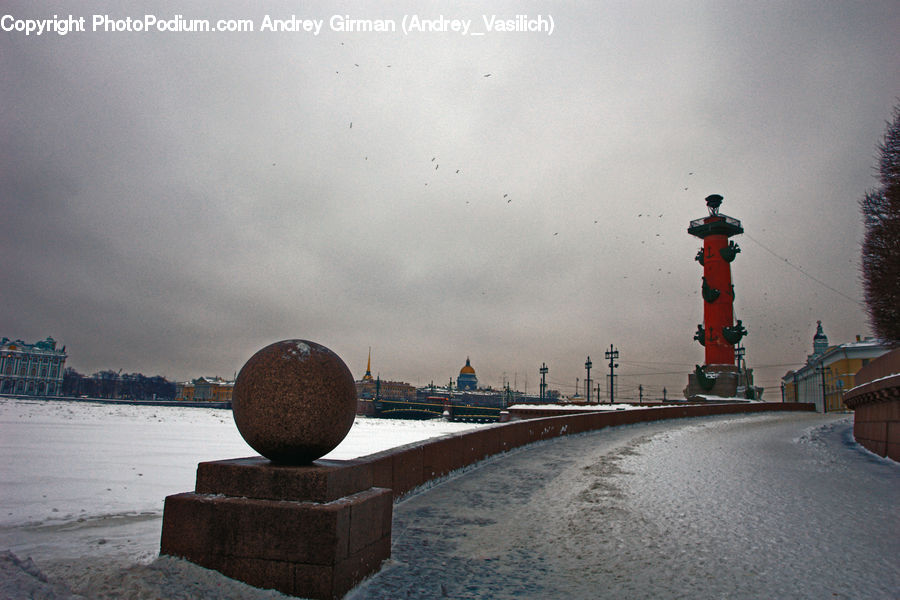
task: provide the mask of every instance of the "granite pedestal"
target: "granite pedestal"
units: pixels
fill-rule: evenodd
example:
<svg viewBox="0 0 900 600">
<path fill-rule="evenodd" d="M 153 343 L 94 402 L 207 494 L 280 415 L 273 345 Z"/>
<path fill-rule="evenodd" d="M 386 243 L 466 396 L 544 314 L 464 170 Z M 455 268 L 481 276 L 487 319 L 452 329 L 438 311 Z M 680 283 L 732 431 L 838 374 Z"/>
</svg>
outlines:
<svg viewBox="0 0 900 600">
<path fill-rule="evenodd" d="M 381 563 L 390 556 L 392 505 L 392 490 L 373 486 L 372 467 L 359 462 L 319 460 L 307 466 L 279 465 L 261 457 L 199 463 L 195 491 L 166 497 L 162 529 L 161 554 L 181 557 L 257 587 L 276 589 L 286 594 L 319 599 L 340 598 L 358 582 L 379 568 Z"/>
<path fill-rule="evenodd" d="M 738 368 L 733 365 L 720 365 L 707 365 L 705 368 L 707 375 L 715 378 L 713 385 L 707 389 L 698 381 L 695 373 L 689 373 L 688 384 L 683 393 L 685 398 L 690 401 L 702 401 L 705 396 L 712 396 L 720 398 L 732 398 L 736 396 L 739 380 Z"/>
</svg>

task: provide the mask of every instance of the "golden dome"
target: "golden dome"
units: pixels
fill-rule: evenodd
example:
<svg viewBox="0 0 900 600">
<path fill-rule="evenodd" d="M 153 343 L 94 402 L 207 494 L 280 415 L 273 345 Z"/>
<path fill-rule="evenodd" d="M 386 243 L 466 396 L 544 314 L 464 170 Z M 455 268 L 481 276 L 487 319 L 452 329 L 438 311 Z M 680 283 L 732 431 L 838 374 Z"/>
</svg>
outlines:
<svg viewBox="0 0 900 600">
<path fill-rule="evenodd" d="M 469 358 L 467 356 L 466 364 L 462 367 L 460 371 L 460 375 L 467 374 L 475 375 L 475 371 L 473 367 L 471 367 Z"/>
</svg>

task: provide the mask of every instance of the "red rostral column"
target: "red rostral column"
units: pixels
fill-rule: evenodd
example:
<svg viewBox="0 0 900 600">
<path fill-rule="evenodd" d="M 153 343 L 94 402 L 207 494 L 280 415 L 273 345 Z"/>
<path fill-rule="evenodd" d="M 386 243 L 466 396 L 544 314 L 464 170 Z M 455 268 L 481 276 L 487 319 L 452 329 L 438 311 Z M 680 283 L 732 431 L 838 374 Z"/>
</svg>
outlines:
<svg viewBox="0 0 900 600">
<path fill-rule="evenodd" d="M 710 216 L 692 221 L 687 233 L 703 239 L 703 247 L 695 258 L 703 267 L 702 295 L 704 300 L 703 325 L 698 327 L 695 339 L 705 346 L 705 365 L 735 365 L 735 346 L 746 333 L 740 321 L 734 326 L 734 288 L 731 278 L 730 264 L 741 249 L 733 241 L 729 242 L 728 237 L 743 233 L 740 221 L 718 213 L 723 198 L 719 195 L 711 195 L 706 198 Z"/>
</svg>

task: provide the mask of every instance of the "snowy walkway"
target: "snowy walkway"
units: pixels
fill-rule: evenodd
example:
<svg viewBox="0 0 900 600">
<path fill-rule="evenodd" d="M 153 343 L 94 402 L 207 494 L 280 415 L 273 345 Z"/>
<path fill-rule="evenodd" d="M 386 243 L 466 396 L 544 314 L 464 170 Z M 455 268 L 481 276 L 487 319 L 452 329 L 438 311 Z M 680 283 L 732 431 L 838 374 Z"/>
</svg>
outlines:
<svg viewBox="0 0 900 600">
<path fill-rule="evenodd" d="M 862 451 L 849 437 L 851 418 L 804 413 L 718 417 L 617 428 L 532 446 L 495 460 L 394 506 L 393 557 L 383 570 L 353 590 L 347 599 L 391 598 L 897 598 L 900 594 L 900 526 L 897 518 L 900 495 L 900 466 Z"/>
</svg>

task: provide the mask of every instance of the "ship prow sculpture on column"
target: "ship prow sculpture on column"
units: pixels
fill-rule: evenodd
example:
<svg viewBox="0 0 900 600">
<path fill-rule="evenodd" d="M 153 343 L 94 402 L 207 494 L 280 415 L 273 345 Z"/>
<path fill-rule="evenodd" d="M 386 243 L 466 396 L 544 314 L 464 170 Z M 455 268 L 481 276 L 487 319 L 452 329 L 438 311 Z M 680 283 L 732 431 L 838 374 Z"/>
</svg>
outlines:
<svg viewBox="0 0 900 600">
<path fill-rule="evenodd" d="M 722 195 L 714 194 L 706 198 L 709 216 L 691 221 L 688 233 L 703 240 L 703 246 L 694 259 L 704 268 L 701 280 L 701 293 L 703 300 L 703 324 L 698 325 L 693 338 L 705 348 L 705 365 L 696 365 L 694 372 L 689 374 L 688 384 L 684 391 L 685 398 L 696 401 L 711 398 L 743 399 L 758 398 L 762 390 L 753 386 L 751 369 L 742 368 L 736 360 L 735 347 L 747 333 L 742 321 L 734 319 L 735 286 L 732 282 L 730 265 L 741 250 L 737 244 L 728 238 L 744 232 L 740 220 L 718 213 L 723 200 Z"/>
<path fill-rule="evenodd" d="M 357 399 L 353 377 L 344 362 L 331 350 L 313 342 L 296 339 L 278 342 L 261 349 L 248 360 L 236 378 L 232 403 L 233 415 L 240 434 L 262 456 L 199 463 L 195 491 L 166 497 L 161 538 L 161 554 L 181 557 L 254 586 L 310 598 L 340 598 L 390 556 L 392 497 L 390 489 L 373 487 L 372 472 L 356 461 L 321 460 L 343 440 L 353 424 Z"/>
</svg>

